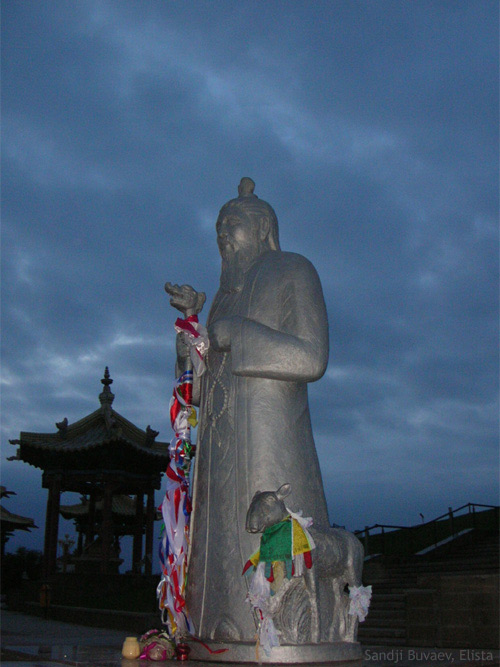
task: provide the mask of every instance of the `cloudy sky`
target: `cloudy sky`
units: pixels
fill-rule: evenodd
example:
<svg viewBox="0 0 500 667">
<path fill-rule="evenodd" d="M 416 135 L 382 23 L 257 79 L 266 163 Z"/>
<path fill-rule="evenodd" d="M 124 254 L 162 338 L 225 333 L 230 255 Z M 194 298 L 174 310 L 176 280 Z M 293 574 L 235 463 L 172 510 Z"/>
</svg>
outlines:
<svg viewBox="0 0 500 667">
<path fill-rule="evenodd" d="M 325 377 L 310 387 L 311 411 L 331 519 L 354 530 L 374 523 L 413 524 L 469 502 L 498 503 L 498 4 L 493 0 L 388 0 L 244 1 L 8 0 L 2 6 L 3 233 L 2 238 L 2 482 L 18 494 L 3 504 L 8 510 L 30 516 L 43 528 L 46 496 L 39 470 L 5 459 L 16 451 L 8 442 L 22 430 L 52 432 L 65 416 L 73 423 L 97 408 L 104 366 L 111 368 L 116 410 L 142 428 L 151 423 L 164 441 L 171 438 L 167 409 L 173 380 L 175 316 L 162 287 L 166 281 L 191 284 L 212 299 L 218 286 L 219 264 L 214 227 L 219 208 L 235 194 L 241 176 L 253 177 L 258 195 L 272 204 L 279 218 L 282 249 L 303 253 L 316 265 L 322 281 L 330 321 L 331 357 Z M 11 539 L 8 549 L 27 544 L 41 548 L 44 530 Z"/>
</svg>

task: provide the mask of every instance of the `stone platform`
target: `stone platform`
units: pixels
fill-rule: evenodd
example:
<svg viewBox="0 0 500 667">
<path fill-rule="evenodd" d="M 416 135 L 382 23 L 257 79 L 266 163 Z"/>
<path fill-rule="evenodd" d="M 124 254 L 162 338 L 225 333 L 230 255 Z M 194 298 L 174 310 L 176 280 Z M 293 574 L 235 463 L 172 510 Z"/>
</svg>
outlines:
<svg viewBox="0 0 500 667">
<path fill-rule="evenodd" d="M 196 641 L 188 641 L 190 648 L 189 660 L 194 662 L 205 661 L 212 665 L 219 664 L 226 666 L 230 663 L 247 664 L 261 664 L 270 665 L 274 664 L 299 665 L 334 665 L 338 667 L 345 665 L 356 667 L 362 664 L 362 650 L 360 644 L 343 642 L 315 644 L 275 646 L 268 657 L 262 648 L 258 649 L 255 642 L 249 643 L 220 643 L 210 642 L 209 644 Z"/>
<path fill-rule="evenodd" d="M 121 647 L 125 637 L 133 632 L 90 627 L 44 619 L 2 609 L 1 618 L 1 667 L 154 667 L 172 667 L 179 663 L 175 661 L 153 662 L 138 660 L 127 660 L 121 657 Z M 412 667 L 487 667 L 500 667 L 500 652 L 490 650 L 411 648 L 362 646 L 363 667 L 373 666 Z M 226 667 L 241 667 L 241 663 L 202 661 L 188 661 L 195 667 L 212 667 L 216 664 L 222 664 Z M 357 663 L 351 661 L 343 663 L 331 663 L 336 667 L 349 667 Z M 267 667 L 277 664 L 268 662 Z M 315 663 L 310 663 L 310 667 L 315 667 Z"/>
</svg>

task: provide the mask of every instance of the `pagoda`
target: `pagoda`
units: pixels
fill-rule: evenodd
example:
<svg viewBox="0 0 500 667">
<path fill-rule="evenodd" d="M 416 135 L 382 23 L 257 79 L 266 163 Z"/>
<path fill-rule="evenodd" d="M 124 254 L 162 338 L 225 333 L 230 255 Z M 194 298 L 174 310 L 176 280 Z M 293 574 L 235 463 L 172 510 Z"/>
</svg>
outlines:
<svg viewBox="0 0 500 667">
<path fill-rule="evenodd" d="M 33 519 L 12 513 L 0 505 L 0 528 L 1 550 L 1 557 L 3 558 L 5 551 L 5 546 L 10 537 L 13 535 L 15 530 L 22 530 L 30 532 L 31 528 L 37 528 Z M 7 490 L 5 486 L 1 485 L 0 488 L 0 498 L 8 498 L 12 495 L 16 495 L 15 492 Z"/>
<path fill-rule="evenodd" d="M 133 518 L 127 518 L 127 534 L 133 534 L 133 570 L 137 572 L 143 559 L 145 564 L 144 574 L 152 574 L 153 531 L 156 514 L 154 490 L 161 487 L 161 476 L 169 462 L 168 443 L 156 442 L 157 432 L 147 426 L 146 431 L 139 428 L 112 409 L 114 396 L 109 386 L 113 383 L 107 366 L 102 381 L 103 389 L 99 396 L 100 408 L 71 425 L 66 418 L 56 424 L 57 433 L 21 432 L 19 439 L 9 441 L 19 446 L 16 458 L 43 470 L 42 486 L 48 489 L 44 549 L 44 575 L 48 576 L 56 572 L 59 521 L 61 510 L 70 518 L 77 519 L 80 514 L 80 532 L 85 531 L 86 542 L 76 556 L 93 563 L 98 572 L 105 574 L 117 571 L 118 550 L 117 537 L 124 534 L 123 527 L 117 519 L 117 508 L 126 505 L 130 516 L 130 504 L 134 506 Z M 84 498 L 80 512 L 74 507 L 61 507 L 61 494 L 66 491 L 79 493 Z M 145 532 L 145 557 L 142 550 Z"/>
<path fill-rule="evenodd" d="M 81 496 L 81 502 L 77 504 L 60 506 L 60 514 L 65 519 L 74 521 L 76 531 L 78 536 L 76 549 L 70 559 L 76 573 L 92 572 L 100 558 L 100 541 L 98 529 L 102 522 L 103 499 L 98 500 L 92 508 L 88 496 Z M 136 499 L 127 495 L 117 494 L 112 499 L 113 551 L 108 569 L 109 571 L 116 564 L 116 572 L 123 561 L 120 557 L 120 538 L 127 535 L 135 536 L 139 534 Z M 134 543 L 132 569 L 133 573 L 140 573 L 141 559 L 140 541 L 136 539 Z M 143 533 L 147 529 L 146 513 L 143 509 Z"/>
</svg>

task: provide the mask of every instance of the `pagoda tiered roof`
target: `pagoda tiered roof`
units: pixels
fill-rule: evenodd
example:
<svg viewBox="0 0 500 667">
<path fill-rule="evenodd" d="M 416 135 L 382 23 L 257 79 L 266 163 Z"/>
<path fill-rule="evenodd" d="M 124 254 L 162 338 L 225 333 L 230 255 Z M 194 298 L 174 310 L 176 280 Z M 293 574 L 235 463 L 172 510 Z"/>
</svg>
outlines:
<svg viewBox="0 0 500 667">
<path fill-rule="evenodd" d="M 109 376 L 109 370 L 106 366 L 104 377 L 101 381 L 105 387 L 99 397 L 101 405 L 98 409 L 73 424 L 69 424 L 67 418 L 56 424 L 58 431 L 51 433 L 21 432 L 19 438 L 9 442 L 19 446 L 16 458 L 47 471 L 87 470 L 92 471 L 102 470 L 107 471 L 119 470 L 134 473 L 151 473 L 163 471 L 169 463 L 168 443 L 156 442 L 158 432 L 148 427 L 144 430 L 136 426 L 111 407 L 114 397 L 109 387 L 113 381 Z"/>
<path fill-rule="evenodd" d="M 15 514 L 10 512 L 0 505 L 0 521 L 2 525 L 2 529 L 4 529 L 8 532 L 18 529 L 29 531 L 32 528 L 38 528 L 35 524 L 34 519 Z"/>
<path fill-rule="evenodd" d="M 2 536 L 2 540 L 6 541 L 12 535 L 14 530 L 24 530 L 29 532 L 33 528 L 38 528 L 35 524 L 34 519 L 15 514 L 10 512 L 0 505 L 0 525 Z M 7 490 L 5 486 L 1 485 L 0 488 L 0 498 L 8 498 L 12 495 L 16 495 L 15 492 Z"/>
</svg>

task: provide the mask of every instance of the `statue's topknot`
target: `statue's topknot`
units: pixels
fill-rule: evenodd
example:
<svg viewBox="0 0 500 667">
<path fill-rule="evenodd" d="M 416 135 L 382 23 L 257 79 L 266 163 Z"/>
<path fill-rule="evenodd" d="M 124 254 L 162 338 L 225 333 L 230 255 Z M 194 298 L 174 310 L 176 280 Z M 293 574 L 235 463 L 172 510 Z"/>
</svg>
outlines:
<svg viewBox="0 0 500 667">
<path fill-rule="evenodd" d="M 240 182 L 238 189 L 238 193 L 239 197 L 243 197 L 256 196 L 254 193 L 255 183 L 251 178 L 247 177 L 243 177 Z"/>
</svg>

